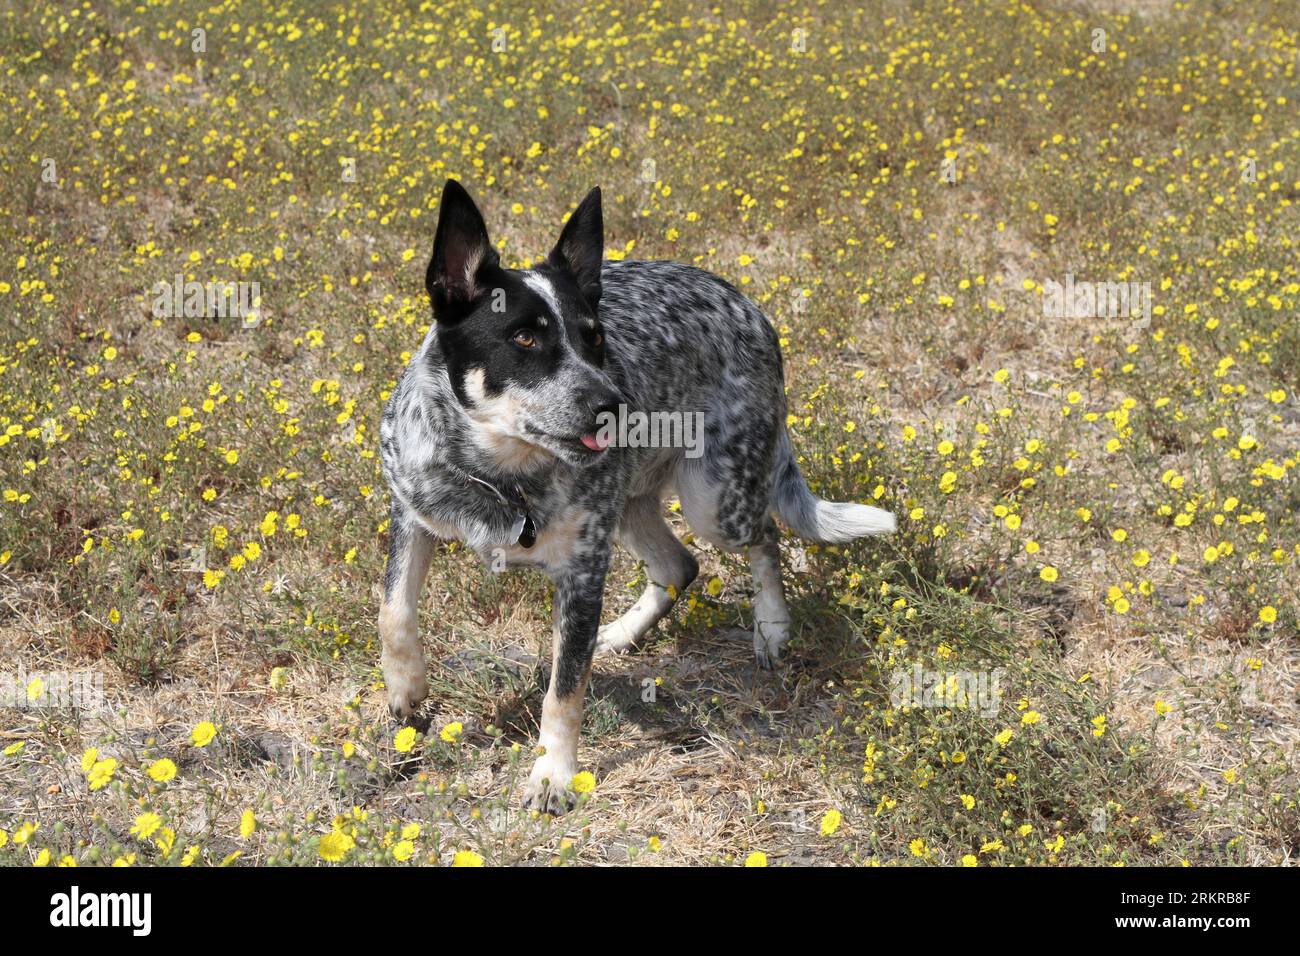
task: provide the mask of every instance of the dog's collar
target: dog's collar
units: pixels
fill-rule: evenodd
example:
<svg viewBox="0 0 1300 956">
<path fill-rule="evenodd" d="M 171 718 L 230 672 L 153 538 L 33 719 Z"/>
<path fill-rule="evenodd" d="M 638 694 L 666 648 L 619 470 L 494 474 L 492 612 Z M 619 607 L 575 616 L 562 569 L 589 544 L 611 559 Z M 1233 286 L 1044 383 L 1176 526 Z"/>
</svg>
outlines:
<svg viewBox="0 0 1300 956">
<path fill-rule="evenodd" d="M 489 490 L 501 503 L 515 512 L 515 520 L 511 528 L 512 542 L 526 549 L 531 548 L 536 541 L 537 534 L 535 524 L 531 515 L 528 500 L 521 487 L 515 482 L 508 490 L 508 494 L 486 480 L 477 477 L 452 465 L 452 468 L 465 478 L 476 483 Z"/>
</svg>

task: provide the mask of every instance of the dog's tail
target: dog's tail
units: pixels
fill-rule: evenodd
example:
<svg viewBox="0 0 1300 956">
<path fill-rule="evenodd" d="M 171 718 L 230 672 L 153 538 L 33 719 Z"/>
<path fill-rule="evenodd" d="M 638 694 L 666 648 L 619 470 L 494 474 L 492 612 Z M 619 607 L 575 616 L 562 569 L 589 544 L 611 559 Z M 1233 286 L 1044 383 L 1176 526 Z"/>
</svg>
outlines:
<svg viewBox="0 0 1300 956">
<path fill-rule="evenodd" d="M 825 501 L 812 493 L 798 467 L 787 431 L 783 429 L 779 440 L 772 483 L 772 503 L 776 515 L 799 536 L 807 540 L 828 543 L 844 543 L 863 536 L 893 533 L 897 529 L 894 513 L 863 504 Z"/>
</svg>

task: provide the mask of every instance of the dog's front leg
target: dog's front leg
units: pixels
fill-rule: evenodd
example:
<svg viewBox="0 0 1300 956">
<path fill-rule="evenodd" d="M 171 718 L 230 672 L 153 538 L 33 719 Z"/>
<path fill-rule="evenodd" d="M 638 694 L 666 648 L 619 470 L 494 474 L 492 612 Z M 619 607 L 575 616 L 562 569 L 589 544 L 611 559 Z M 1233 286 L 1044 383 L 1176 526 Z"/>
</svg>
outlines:
<svg viewBox="0 0 1300 956">
<path fill-rule="evenodd" d="M 379 616 L 379 629 L 382 645 L 381 663 L 390 711 L 395 718 L 403 719 L 410 715 L 427 696 L 428 689 L 425 658 L 418 630 L 418 612 L 419 596 L 427 574 L 433 547 L 433 538 L 414 521 L 404 506 L 394 499 L 389 528 L 389 553 L 384 582 L 384 595 Z"/>
<path fill-rule="evenodd" d="M 584 700 L 596 642 L 609 554 L 607 543 L 599 556 L 588 560 L 587 567 L 566 570 L 556 577 L 551 678 L 543 703 L 539 740 L 540 755 L 534 764 L 524 795 L 526 806 L 557 815 L 572 809 L 576 800 L 571 784 L 578 769 L 577 759 Z"/>
</svg>

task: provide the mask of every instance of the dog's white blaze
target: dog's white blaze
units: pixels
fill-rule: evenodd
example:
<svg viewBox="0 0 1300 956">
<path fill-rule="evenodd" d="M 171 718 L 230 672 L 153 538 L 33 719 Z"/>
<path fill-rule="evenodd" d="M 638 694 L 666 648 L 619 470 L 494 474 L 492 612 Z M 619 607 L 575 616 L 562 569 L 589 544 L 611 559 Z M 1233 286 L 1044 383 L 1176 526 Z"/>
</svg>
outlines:
<svg viewBox="0 0 1300 956">
<path fill-rule="evenodd" d="M 562 315 L 555 289 L 547 278 L 535 272 L 524 273 L 524 282 L 545 301 L 556 318 L 561 319 Z"/>
</svg>

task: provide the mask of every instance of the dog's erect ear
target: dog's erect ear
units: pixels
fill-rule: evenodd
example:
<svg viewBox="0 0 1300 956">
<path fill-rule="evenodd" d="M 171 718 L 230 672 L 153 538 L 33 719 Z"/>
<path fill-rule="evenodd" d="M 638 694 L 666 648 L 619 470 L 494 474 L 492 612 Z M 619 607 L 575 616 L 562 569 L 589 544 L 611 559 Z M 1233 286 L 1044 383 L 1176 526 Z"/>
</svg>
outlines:
<svg viewBox="0 0 1300 956">
<path fill-rule="evenodd" d="M 447 179 L 442 195 L 432 257 L 426 270 L 426 286 L 433 304 L 435 315 L 440 319 L 453 318 L 462 307 L 473 301 L 485 291 L 477 279 L 482 269 L 498 264 L 498 256 L 491 244 L 482 215 L 466 190 L 455 179 Z"/>
<path fill-rule="evenodd" d="M 603 257 L 603 223 L 600 188 L 596 187 L 589 192 L 566 223 L 559 239 L 548 260 L 552 267 L 565 270 L 574 277 L 584 297 L 594 310 L 601 296 L 601 268 Z"/>
</svg>

